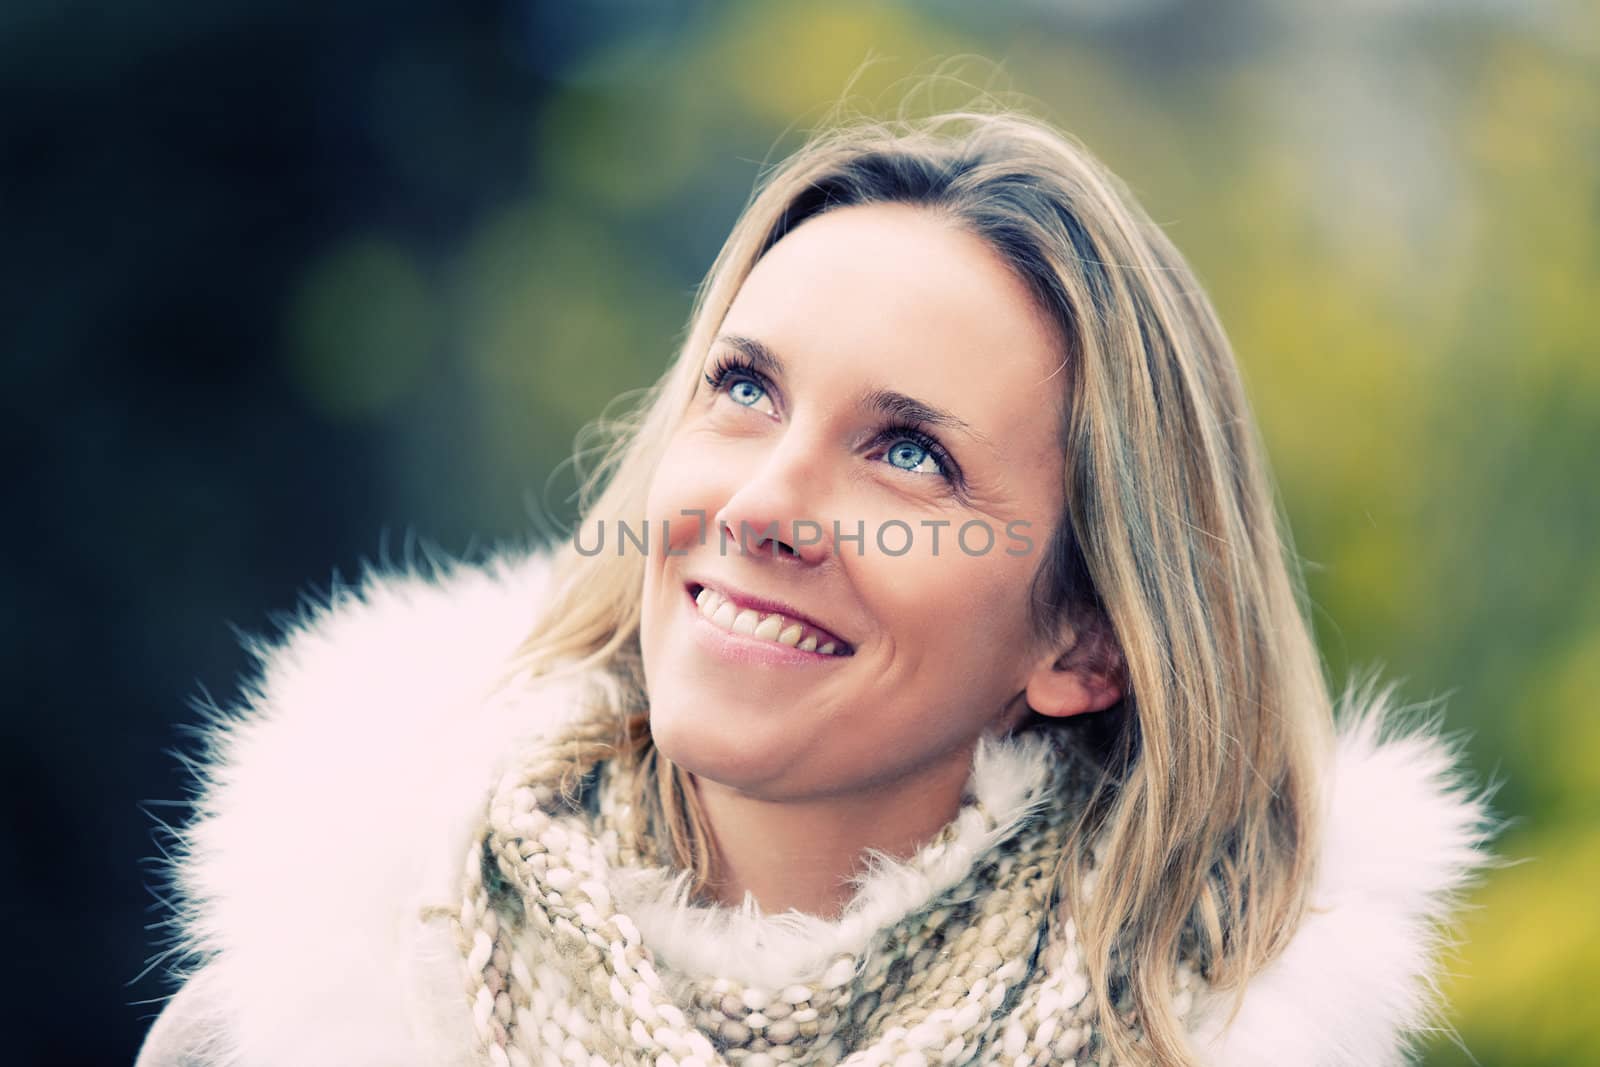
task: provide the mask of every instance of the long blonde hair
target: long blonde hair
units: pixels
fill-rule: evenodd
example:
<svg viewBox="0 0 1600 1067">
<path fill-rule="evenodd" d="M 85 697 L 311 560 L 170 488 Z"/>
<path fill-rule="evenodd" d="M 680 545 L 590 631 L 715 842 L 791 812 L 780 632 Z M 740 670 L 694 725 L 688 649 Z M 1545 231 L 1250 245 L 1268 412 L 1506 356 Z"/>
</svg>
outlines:
<svg viewBox="0 0 1600 1067">
<path fill-rule="evenodd" d="M 809 217 L 846 205 L 895 202 L 926 206 L 987 240 L 1027 283 L 1066 337 L 1063 444 L 1066 509 L 1037 573 L 1034 623 L 1041 633 L 1100 629 L 1122 653 L 1127 695 L 1083 736 L 1102 773 L 1055 874 L 1066 911 L 1075 924 L 1108 1045 L 1120 1061 L 1190 1062 L 1171 1002 L 1179 959 L 1192 961 L 1214 988 L 1235 990 L 1282 949 L 1302 916 L 1317 854 L 1319 777 L 1331 743 L 1332 705 L 1305 616 L 1304 589 L 1233 353 L 1189 266 L 1118 181 L 1081 147 L 1041 121 L 1013 111 L 962 110 L 919 120 L 857 121 L 825 130 L 764 176 L 698 293 L 685 341 L 674 362 L 628 417 L 601 426 L 600 462 L 584 477 L 581 524 L 603 517 L 640 524 L 654 467 L 693 392 L 699 365 L 743 280 L 766 250 Z M 537 676 L 584 671 L 607 679 L 603 699 L 617 710 L 625 755 L 679 865 L 694 871 L 703 888 L 712 868 L 709 835 L 684 774 L 651 747 L 639 649 L 643 553 L 582 555 L 570 541 L 557 549 L 555 592 L 517 662 Z M 1087 890 L 1085 877 L 1096 867 L 1112 873 Z"/>
</svg>

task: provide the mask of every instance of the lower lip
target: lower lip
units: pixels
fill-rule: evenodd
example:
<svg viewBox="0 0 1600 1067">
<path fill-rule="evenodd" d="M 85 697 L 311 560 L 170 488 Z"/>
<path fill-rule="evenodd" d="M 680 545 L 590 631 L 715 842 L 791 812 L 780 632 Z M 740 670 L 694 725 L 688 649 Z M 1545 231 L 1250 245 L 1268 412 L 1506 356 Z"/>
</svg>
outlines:
<svg viewBox="0 0 1600 1067">
<path fill-rule="evenodd" d="M 704 617 L 694 599 L 684 590 L 690 619 L 689 626 L 691 637 L 699 647 L 728 662 L 761 667 L 807 666 L 814 667 L 845 662 L 852 657 L 804 651 L 797 648 L 726 630 Z"/>
</svg>

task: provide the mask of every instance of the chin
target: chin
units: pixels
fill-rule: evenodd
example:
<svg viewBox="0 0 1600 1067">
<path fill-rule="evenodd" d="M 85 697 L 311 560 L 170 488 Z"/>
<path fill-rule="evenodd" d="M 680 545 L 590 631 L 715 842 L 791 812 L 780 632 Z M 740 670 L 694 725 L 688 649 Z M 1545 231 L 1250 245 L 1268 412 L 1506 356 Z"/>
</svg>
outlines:
<svg viewBox="0 0 1600 1067">
<path fill-rule="evenodd" d="M 793 764 L 793 752 L 783 745 L 763 742 L 750 730 L 731 725 L 727 718 L 701 701 L 679 705 L 668 699 L 658 703 L 652 701 L 650 725 L 653 742 L 661 756 L 693 775 L 732 789 L 759 794 Z"/>
</svg>

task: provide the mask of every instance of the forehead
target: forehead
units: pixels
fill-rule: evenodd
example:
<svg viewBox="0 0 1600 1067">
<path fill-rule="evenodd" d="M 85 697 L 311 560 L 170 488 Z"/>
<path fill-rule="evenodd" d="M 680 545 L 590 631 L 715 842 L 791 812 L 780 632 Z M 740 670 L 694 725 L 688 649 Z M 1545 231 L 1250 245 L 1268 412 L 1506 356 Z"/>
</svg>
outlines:
<svg viewBox="0 0 1600 1067">
<path fill-rule="evenodd" d="M 756 338 L 779 355 L 792 381 L 820 387 L 822 396 L 850 396 L 862 388 L 891 388 L 950 411 L 998 441 L 1009 441 L 1007 452 L 1051 450 L 1061 405 L 1063 348 L 1057 330 L 1024 283 L 986 241 L 926 209 L 904 204 L 850 206 L 813 218 L 779 241 L 755 266 L 730 307 L 721 332 Z"/>
</svg>

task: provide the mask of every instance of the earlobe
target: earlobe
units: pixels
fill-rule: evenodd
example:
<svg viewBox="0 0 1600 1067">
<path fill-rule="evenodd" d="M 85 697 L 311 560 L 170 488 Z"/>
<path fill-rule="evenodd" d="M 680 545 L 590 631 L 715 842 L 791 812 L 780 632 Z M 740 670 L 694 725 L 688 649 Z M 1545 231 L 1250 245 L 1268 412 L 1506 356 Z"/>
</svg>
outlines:
<svg viewBox="0 0 1600 1067">
<path fill-rule="evenodd" d="M 1065 717 L 1108 709 L 1122 697 L 1121 686 L 1103 674 L 1048 668 L 1050 674 L 1044 678 L 1036 675 L 1027 688 L 1027 704 L 1039 714 L 1054 717 Z"/>
<path fill-rule="evenodd" d="M 1053 717 L 1066 717 L 1108 709 L 1122 698 L 1125 685 L 1120 652 L 1112 643 L 1089 632 L 1066 655 L 1054 654 L 1041 660 L 1030 677 L 1026 689 L 1026 703 L 1037 713 Z"/>
</svg>

